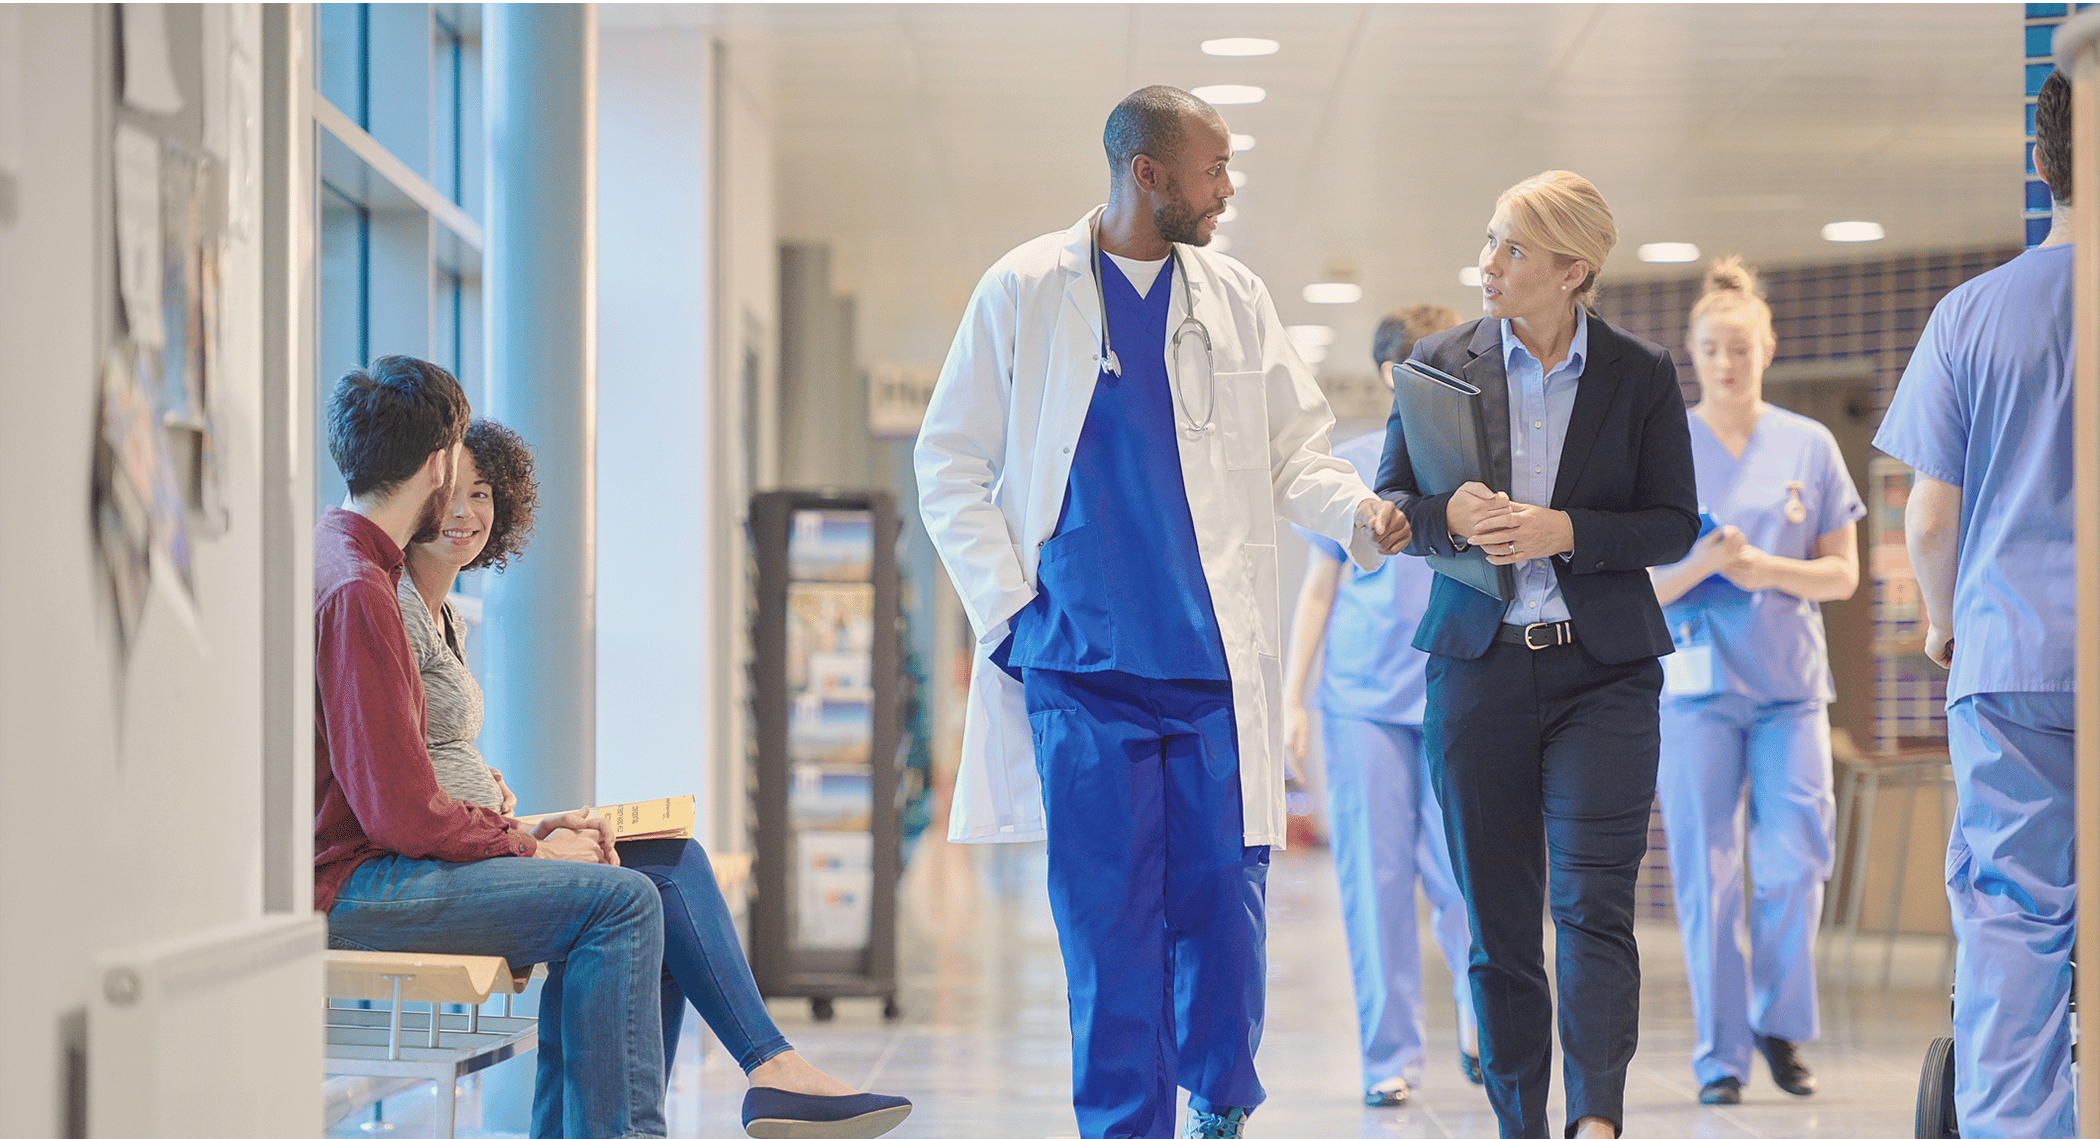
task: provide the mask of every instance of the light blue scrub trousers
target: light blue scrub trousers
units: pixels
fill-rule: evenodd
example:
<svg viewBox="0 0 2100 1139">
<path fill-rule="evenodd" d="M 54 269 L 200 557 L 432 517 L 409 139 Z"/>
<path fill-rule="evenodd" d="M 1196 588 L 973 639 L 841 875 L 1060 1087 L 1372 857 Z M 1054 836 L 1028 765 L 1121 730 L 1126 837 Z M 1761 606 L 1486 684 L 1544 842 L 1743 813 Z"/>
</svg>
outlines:
<svg viewBox="0 0 2100 1139">
<path fill-rule="evenodd" d="M 1662 744 L 1658 784 L 1697 1036 L 1691 1060 L 1701 1085 L 1729 1076 L 1748 1084 L 1754 1049 L 1753 1032 L 1797 1043 L 1814 1040 L 1820 1034 L 1813 952 L 1825 884 L 1834 865 L 1831 760 L 1827 708 L 1820 700 L 1758 703 L 1736 693 L 1665 699 L 1661 705 Z M 1754 894 L 1746 910 L 1743 890 L 1745 829 Z M 1743 956 L 1746 923 L 1749 957 Z"/>
<path fill-rule="evenodd" d="M 1357 1005 L 1365 1089 L 1396 1076 L 1419 1086 L 1424 1071 L 1424 1015 L 1415 887 L 1418 880 L 1431 906 L 1434 937 L 1454 978 L 1453 993 L 1463 1039 L 1472 1038 L 1475 1021 L 1467 969 L 1471 945 L 1466 908 L 1454 882 L 1442 814 L 1428 779 L 1421 727 L 1331 714 L 1322 717 L 1333 856 L 1339 884 Z"/>
<path fill-rule="evenodd" d="M 1960 699 L 1948 709 L 1949 739 L 1959 806 L 1946 864 L 1948 893 L 1958 945 L 1954 1002 L 1956 1101 L 1962 1139 L 2055 1139 L 2076 1134 L 2069 1026 L 2070 959 L 2076 930 L 2074 859 L 2074 696 L 2070 693 L 1979 693 Z"/>
<path fill-rule="evenodd" d="M 1049 898 L 1067 971 L 1075 1113 L 1082 1139 L 1173 1139 L 1176 1084 L 1189 1090 L 1192 1109 L 1254 1108 L 1266 1099 L 1253 1063 L 1266 1010 L 1265 893 L 1270 847 L 1243 845 L 1239 763 L 1231 685 L 1225 681 L 1157 680 L 1108 671 L 1079 673 L 1026 669 L 1024 689 L 1046 812 Z"/>
</svg>

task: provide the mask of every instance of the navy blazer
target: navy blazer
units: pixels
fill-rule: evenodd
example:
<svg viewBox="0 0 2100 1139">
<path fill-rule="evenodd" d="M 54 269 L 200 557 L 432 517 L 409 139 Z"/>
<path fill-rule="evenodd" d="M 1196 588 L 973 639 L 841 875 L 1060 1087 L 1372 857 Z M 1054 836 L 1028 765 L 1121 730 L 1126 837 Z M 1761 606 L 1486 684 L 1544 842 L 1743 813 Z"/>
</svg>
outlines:
<svg viewBox="0 0 2100 1139">
<path fill-rule="evenodd" d="M 1551 506 L 1570 515 L 1575 543 L 1570 559 L 1551 558 L 1579 642 L 1599 663 L 1618 664 L 1669 653 L 1673 645 L 1646 568 L 1678 561 L 1690 551 L 1699 530 L 1696 483 L 1687 418 L 1675 365 L 1667 350 L 1589 316 L 1589 346 L 1566 434 Z M 1489 460 L 1491 489 L 1507 491 L 1511 484 L 1508 394 L 1498 319 L 1482 318 L 1418 341 L 1411 356 L 1478 385 Z M 1439 573 L 1413 645 L 1422 650 L 1463 660 L 1485 654 L 1508 605 Z M 1449 494 L 1424 495 L 1416 489 L 1397 406 L 1389 419 L 1376 492 L 1405 512 L 1414 531 L 1408 554 L 1454 553 L 1445 515 Z"/>
</svg>

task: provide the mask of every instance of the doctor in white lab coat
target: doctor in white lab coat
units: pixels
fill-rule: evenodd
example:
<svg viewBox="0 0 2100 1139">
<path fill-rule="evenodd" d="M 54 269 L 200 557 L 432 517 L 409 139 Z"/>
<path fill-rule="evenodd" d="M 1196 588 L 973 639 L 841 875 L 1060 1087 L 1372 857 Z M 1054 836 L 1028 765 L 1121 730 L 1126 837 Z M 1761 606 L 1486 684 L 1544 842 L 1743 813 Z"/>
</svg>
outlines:
<svg viewBox="0 0 2100 1139">
<path fill-rule="evenodd" d="M 1258 278 L 1235 260 L 1203 249 L 1229 196 L 1230 135 L 1214 108 L 1175 88 L 1147 87 L 1118 105 L 1103 136 L 1112 171 L 1110 203 L 1001 257 L 975 289 L 933 395 L 915 452 L 923 515 L 971 620 L 978 641 L 949 838 L 961 842 L 1049 840 L 1051 902 L 1071 983 L 1075 1114 L 1087 1139 L 1149 1139 L 1172 1135 L 1176 1083 L 1191 1090 L 1189 1135 L 1234 1137 L 1263 1095 L 1251 1064 L 1263 1017 L 1263 895 L 1269 847 L 1283 842 L 1283 716 L 1276 527 L 1279 517 L 1336 540 L 1367 570 L 1407 541 L 1406 522 L 1328 450 L 1332 415 Z"/>
</svg>

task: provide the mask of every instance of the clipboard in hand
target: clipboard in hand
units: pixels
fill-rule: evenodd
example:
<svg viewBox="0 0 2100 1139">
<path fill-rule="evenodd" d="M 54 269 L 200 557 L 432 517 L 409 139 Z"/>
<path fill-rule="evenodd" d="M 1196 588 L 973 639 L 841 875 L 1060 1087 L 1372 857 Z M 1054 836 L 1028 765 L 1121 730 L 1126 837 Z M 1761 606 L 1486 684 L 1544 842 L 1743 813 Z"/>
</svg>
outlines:
<svg viewBox="0 0 2100 1139">
<path fill-rule="evenodd" d="M 1424 495 L 1446 494 L 1469 481 L 1489 485 L 1486 436 L 1478 401 L 1480 389 L 1468 381 L 1413 359 L 1393 365 L 1395 408 L 1402 418 L 1403 437 L 1417 490 Z M 1504 602 L 1514 595 L 1513 567 L 1492 565 L 1479 547 L 1470 547 L 1451 556 L 1431 554 L 1425 559 L 1435 571 Z"/>
</svg>

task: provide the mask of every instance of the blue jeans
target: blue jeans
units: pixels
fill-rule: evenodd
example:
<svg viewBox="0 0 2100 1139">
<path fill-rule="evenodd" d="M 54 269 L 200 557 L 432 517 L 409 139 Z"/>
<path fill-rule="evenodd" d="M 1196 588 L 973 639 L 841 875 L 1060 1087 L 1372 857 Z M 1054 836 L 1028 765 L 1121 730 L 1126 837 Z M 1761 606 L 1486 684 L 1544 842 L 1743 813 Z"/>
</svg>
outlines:
<svg viewBox="0 0 2100 1139">
<path fill-rule="evenodd" d="M 358 867 L 341 889 L 328 916 L 331 948 L 501 956 L 516 965 L 546 962 L 550 970 L 540 1001 L 540 1042 L 532 1124 L 532 1139 L 634 1139 L 665 1136 L 659 993 L 664 924 L 657 890 L 647 877 L 623 868 L 550 860 L 504 857 L 463 864 L 386 855 Z"/>
<path fill-rule="evenodd" d="M 699 843 L 688 839 L 622 841 L 618 848 L 622 864 L 647 876 L 656 884 L 662 900 L 664 932 L 661 1006 L 666 1074 L 673 1065 L 683 1017 L 683 1005 L 688 999 L 746 1073 L 790 1048 L 766 1010 L 707 856 Z"/>
</svg>

